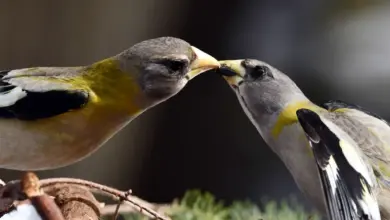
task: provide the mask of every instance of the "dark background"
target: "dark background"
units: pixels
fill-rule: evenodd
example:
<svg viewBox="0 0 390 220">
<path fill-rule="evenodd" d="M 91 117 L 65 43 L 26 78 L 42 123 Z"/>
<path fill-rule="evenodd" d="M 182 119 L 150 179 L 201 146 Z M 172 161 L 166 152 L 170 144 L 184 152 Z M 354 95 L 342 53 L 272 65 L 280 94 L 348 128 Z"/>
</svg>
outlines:
<svg viewBox="0 0 390 220">
<path fill-rule="evenodd" d="M 115 54 L 141 40 L 168 35 L 182 38 L 219 59 L 257 58 L 275 66 L 292 77 L 308 96 L 318 102 L 328 99 L 340 99 L 359 104 L 390 119 L 388 94 L 390 79 L 390 4 L 384 1 L 366 0 L 247 0 L 243 1 L 233 0 L 115 0 L 63 1 L 41 0 L 34 1 L 2 0 L 0 4 L 0 69 L 5 69 L 38 66 L 61 66 L 84 65 Z M 209 191 L 228 202 L 237 199 L 250 199 L 259 203 L 263 197 L 280 200 L 294 194 L 303 205 L 304 200 L 281 162 L 266 146 L 242 111 L 233 93 L 221 78 L 211 71 L 196 78 L 178 95 L 140 116 L 119 133 L 97 152 L 83 161 L 65 168 L 37 173 L 42 177 L 78 177 L 110 185 L 122 189 L 132 188 L 136 195 L 154 202 L 170 202 L 173 198 L 180 197 L 187 189 L 198 188 Z M 0 177 L 6 181 L 20 177 L 20 172 L 1 170 Z"/>
</svg>

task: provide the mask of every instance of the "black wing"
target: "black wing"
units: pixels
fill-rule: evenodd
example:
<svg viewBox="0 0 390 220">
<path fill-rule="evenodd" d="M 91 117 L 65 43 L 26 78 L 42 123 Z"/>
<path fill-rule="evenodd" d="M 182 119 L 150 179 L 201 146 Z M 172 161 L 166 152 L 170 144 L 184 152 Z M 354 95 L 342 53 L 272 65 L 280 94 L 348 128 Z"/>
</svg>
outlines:
<svg viewBox="0 0 390 220">
<path fill-rule="evenodd" d="M 339 138 L 325 125 L 321 119 L 315 112 L 305 109 L 301 109 L 296 112 L 299 121 L 308 139 L 313 150 L 313 153 L 318 165 L 319 174 L 326 199 L 329 216 L 332 220 L 355 219 L 370 219 L 363 211 L 357 202 L 361 200 L 365 185 L 370 190 L 369 185 L 359 172 L 356 171 L 349 163 L 342 151 Z"/>
<path fill-rule="evenodd" d="M 52 90 L 39 92 L 26 89 L 21 85 L 14 85 L 9 83 L 4 80 L 0 80 L 0 118 L 15 118 L 23 120 L 35 120 L 55 116 L 72 110 L 79 109 L 87 103 L 89 98 L 88 92 L 81 90 L 64 90 L 52 88 Z M 3 78 L 10 71 L 0 71 L 0 77 Z"/>
</svg>

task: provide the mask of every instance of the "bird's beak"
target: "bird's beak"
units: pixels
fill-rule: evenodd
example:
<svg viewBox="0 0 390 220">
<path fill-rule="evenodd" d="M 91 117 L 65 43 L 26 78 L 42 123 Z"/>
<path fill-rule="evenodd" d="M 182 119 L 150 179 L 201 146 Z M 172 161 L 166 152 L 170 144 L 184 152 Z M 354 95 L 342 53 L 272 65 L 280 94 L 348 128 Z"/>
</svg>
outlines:
<svg viewBox="0 0 390 220">
<path fill-rule="evenodd" d="M 227 81 L 230 86 L 235 87 L 239 86 L 240 83 L 243 82 L 243 78 L 245 74 L 245 69 L 241 64 L 243 60 L 227 60 L 223 61 L 219 61 L 220 65 L 219 72 L 224 78 Z"/>
<path fill-rule="evenodd" d="M 189 80 L 202 73 L 209 70 L 219 68 L 220 66 L 219 62 L 213 57 L 195 47 L 191 46 L 191 48 L 193 51 L 196 57 L 196 59 L 191 63 L 190 67 L 190 71 L 187 73 L 186 78 Z"/>
</svg>

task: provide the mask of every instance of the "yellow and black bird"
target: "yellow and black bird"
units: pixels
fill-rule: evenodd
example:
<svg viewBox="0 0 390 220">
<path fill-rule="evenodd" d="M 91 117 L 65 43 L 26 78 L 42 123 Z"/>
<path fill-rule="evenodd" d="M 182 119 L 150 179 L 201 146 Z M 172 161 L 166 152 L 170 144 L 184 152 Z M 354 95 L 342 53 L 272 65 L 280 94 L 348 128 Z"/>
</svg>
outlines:
<svg viewBox="0 0 390 220">
<path fill-rule="evenodd" d="M 189 80 L 201 73 L 214 68 L 218 68 L 219 64 L 217 60 L 181 39 L 170 37 L 161 37 L 140 42 L 119 54 L 87 66 L 73 67 L 39 67 L 1 71 L 0 75 L 0 168 L 22 170 L 36 170 L 53 169 L 71 164 L 84 158 L 92 153 L 128 123 L 144 111 L 168 99 L 180 91 Z"/>
</svg>

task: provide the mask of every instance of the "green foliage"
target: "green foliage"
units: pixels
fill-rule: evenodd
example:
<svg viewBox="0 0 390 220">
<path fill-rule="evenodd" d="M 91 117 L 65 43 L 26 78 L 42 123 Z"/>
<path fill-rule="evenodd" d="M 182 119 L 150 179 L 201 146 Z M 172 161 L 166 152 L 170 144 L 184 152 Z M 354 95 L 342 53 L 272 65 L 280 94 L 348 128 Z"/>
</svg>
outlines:
<svg viewBox="0 0 390 220">
<path fill-rule="evenodd" d="M 172 207 L 168 210 L 166 214 L 170 216 L 174 220 L 196 220 L 200 219 L 205 220 L 215 220 L 226 219 L 228 213 L 227 209 L 223 206 L 222 202 L 217 202 L 214 197 L 214 196 L 209 193 L 202 193 L 197 190 L 193 190 L 186 193 L 183 198 L 179 201 L 175 201 L 172 205 Z"/>
<path fill-rule="evenodd" d="M 240 202 L 242 201 L 235 201 L 231 206 L 227 208 L 228 210 L 228 217 L 224 219 L 235 220 L 257 220 L 261 219 L 262 215 L 262 214 L 259 208 L 254 204 L 248 201 Z"/>
<path fill-rule="evenodd" d="M 213 195 L 207 192 L 203 193 L 197 190 L 192 190 L 187 192 L 181 200 L 173 202 L 171 207 L 165 212 L 174 220 L 309 220 L 320 220 L 319 214 L 311 213 L 312 214 L 306 213 L 302 207 L 297 205 L 290 205 L 284 201 L 279 205 L 274 201 L 267 202 L 263 210 L 254 204 L 248 201 L 237 201 L 229 206 L 225 206 L 221 201 L 217 201 Z M 125 220 L 147 220 L 148 218 L 144 217 L 140 214 L 127 214 L 123 216 Z"/>
<path fill-rule="evenodd" d="M 290 205 L 285 201 L 282 202 L 280 206 L 278 206 L 276 202 L 271 201 L 267 203 L 264 209 L 263 214 L 263 219 L 266 220 L 298 220 L 300 219 L 305 220 L 305 219 L 309 220 L 319 220 L 321 219 L 318 214 L 312 213 L 307 213 L 303 208 L 303 207 L 296 205 Z"/>
</svg>

